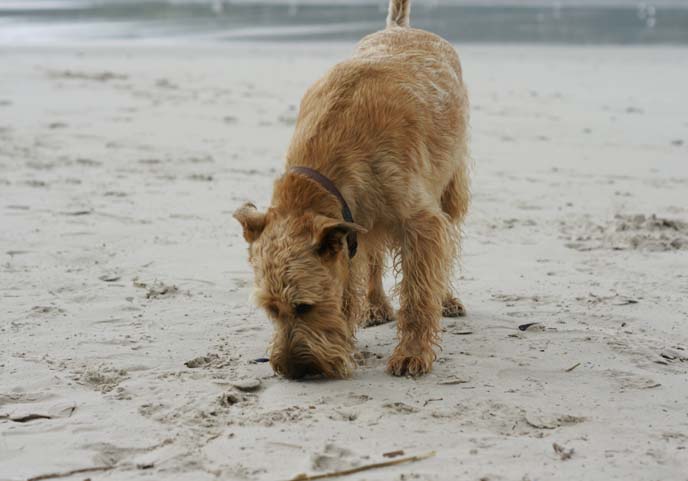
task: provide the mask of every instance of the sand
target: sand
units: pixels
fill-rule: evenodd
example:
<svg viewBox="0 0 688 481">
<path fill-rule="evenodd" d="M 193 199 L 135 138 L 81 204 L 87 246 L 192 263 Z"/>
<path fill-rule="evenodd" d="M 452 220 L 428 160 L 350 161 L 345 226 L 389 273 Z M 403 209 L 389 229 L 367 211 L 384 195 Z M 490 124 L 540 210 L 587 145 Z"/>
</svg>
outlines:
<svg viewBox="0 0 688 481">
<path fill-rule="evenodd" d="M 397 379 L 384 374 L 385 361 L 395 343 L 395 327 L 389 324 L 360 331 L 357 342 L 366 362 L 349 381 L 289 382 L 274 376 L 268 364 L 252 361 L 264 357 L 272 329 L 265 315 L 249 304 L 252 278 L 240 229 L 230 213 L 246 199 L 265 207 L 290 136 L 300 97 L 308 85 L 351 49 L 351 45 L 107 46 L 0 47 L 0 480 L 15 480 L 85 468 L 103 469 L 69 478 L 101 480 L 279 480 L 384 461 L 383 453 L 402 450 L 405 457 L 436 451 L 434 458 L 351 475 L 352 480 L 688 480 L 688 117 L 686 48 L 623 48 L 468 46 L 460 48 L 472 99 L 473 205 L 465 230 L 462 268 L 455 278 L 469 316 L 444 322 L 443 349 L 432 373 L 420 379 Z"/>
</svg>

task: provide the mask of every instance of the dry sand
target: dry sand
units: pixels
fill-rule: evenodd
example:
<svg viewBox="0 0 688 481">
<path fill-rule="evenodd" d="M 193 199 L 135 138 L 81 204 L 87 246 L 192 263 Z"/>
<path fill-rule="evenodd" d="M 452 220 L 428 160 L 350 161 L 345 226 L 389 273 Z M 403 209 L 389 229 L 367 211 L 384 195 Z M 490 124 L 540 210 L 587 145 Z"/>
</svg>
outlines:
<svg viewBox="0 0 688 481">
<path fill-rule="evenodd" d="M 3 47 L 0 55 L 0 480 L 20 480 L 43 474 L 92 467 L 113 468 L 72 477 L 99 480 L 277 480 L 382 461 L 384 452 L 402 450 L 408 455 L 437 451 L 434 458 L 350 476 L 355 480 L 688 480 L 688 90 L 688 50 L 677 48 L 563 48 L 472 46 L 460 48 L 473 103 L 474 204 L 465 231 L 463 266 L 456 280 L 469 313 L 465 319 L 444 321 L 444 346 L 432 374 L 417 380 L 391 378 L 383 369 L 396 339 L 393 324 L 360 331 L 358 344 L 367 362 L 350 381 L 293 383 L 274 377 L 268 365 L 251 361 L 265 355 L 272 326 L 248 301 L 252 279 L 238 225 L 231 218 L 232 209 L 249 198 L 264 208 L 282 161 L 302 93 L 326 68 L 349 53 L 350 45 L 214 47 Z M 522 332 L 518 325 L 539 323 Z"/>
</svg>

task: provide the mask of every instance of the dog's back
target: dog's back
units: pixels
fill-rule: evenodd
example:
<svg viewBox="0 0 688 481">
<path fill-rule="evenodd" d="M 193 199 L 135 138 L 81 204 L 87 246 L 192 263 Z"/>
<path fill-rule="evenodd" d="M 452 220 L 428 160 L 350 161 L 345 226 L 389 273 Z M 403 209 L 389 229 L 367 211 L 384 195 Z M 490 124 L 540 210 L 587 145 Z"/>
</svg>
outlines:
<svg viewBox="0 0 688 481">
<path fill-rule="evenodd" d="M 402 211 L 419 197 L 430 197 L 439 201 L 453 181 L 460 192 L 467 192 L 466 157 L 468 110 L 468 98 L 463 84 L 459 59 L 452 45 L 435 34 L 409 27 L 409 0 L 391 0 L 386 29 L 363 38 L 352 57 L 336 65 L 307 91 L 302 101 L 293 139 L 287 154 L 287 166 L 310 164 L 315 169 L 327 171 L 336 179 L 354 176 L 365 180 L 367 190 L 381 193 L 379 198 L 357 208 L 371 208 L 364 214 L 376 215 L 382 205 L 393 206 Z M 446 206 L 452 219 L 462 217 L 468 200 L 461 196 L 461 206 Z M 350 196 L 363 204 L 365 196 L 352 192 Z M 389 218 L 400 218 L 393 209 L 386 208 Z"/>
</svg>

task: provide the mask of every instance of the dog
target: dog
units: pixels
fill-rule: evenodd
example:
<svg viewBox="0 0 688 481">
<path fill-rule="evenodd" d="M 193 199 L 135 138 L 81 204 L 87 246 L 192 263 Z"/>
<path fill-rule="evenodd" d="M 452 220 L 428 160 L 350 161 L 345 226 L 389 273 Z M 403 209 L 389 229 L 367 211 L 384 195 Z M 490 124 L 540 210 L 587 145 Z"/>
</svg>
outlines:
<svg viewBox="0 0 688 481">
<path fill-rule="evenodd" d="M 248 202 L 233 213 L 242 226 L 255 279 L 254 299 L 274 323 L 275 330 L 270 348 L 270 363 L 275 372 L 293 380 L 314 375 L 346 379 L 355 367 L 355 331 L 362 325 L 376 325 L 396 319 L 382 283 L 386 254 L 392 254 L 395 271 L 402 276 L 397 288 L 401 307 L 396 315 L 399 342 L 388 361 L 387 371 L 394 376 L 420 376 L 431 370 L 440 340 L 440 318 L 465 314 L 463 305 L 453 293 L 450 280 L 460 247 L 460 227 L 469 206 L 468 130 L 469 104 L 459 59 L 451 44 L 434 34 L 409 27 L 410 0 L 390 0 L 386 29 L 362 38 L 352 57 L 338 64 L 308 90 L 302 100 L 283 175 L 275 181 L 271 205 L 264 213 Z"/>
</svg>

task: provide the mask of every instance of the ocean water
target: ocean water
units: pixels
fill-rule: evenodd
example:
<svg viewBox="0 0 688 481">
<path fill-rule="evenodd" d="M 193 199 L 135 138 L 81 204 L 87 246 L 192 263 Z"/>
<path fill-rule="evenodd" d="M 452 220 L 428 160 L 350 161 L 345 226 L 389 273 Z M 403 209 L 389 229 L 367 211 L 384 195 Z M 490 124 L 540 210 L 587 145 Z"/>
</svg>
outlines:
<svg viewBox="0 0 688 481">
<path fill-rule="evenodd" d="M 63 41 L 98 41 L 117 40 L 171 42 L 207 41 L 218 42 L 257 41 L 289 42 L 320 41 L 353 41 L 384 26 L 387 0 L 313 1 L 277 1 L 179 0 L 0 0 L 0 43 L 47 43 Z M 608 44 L 688 44 L 688 0 L 651 4 L 620 0 L 592 1 L 492 2 L 445 1 L 417 0 L 412 7 L 412 25 L 438 33 L 453 42 L 575 44 L 603 45 Z"/>
</svg>

